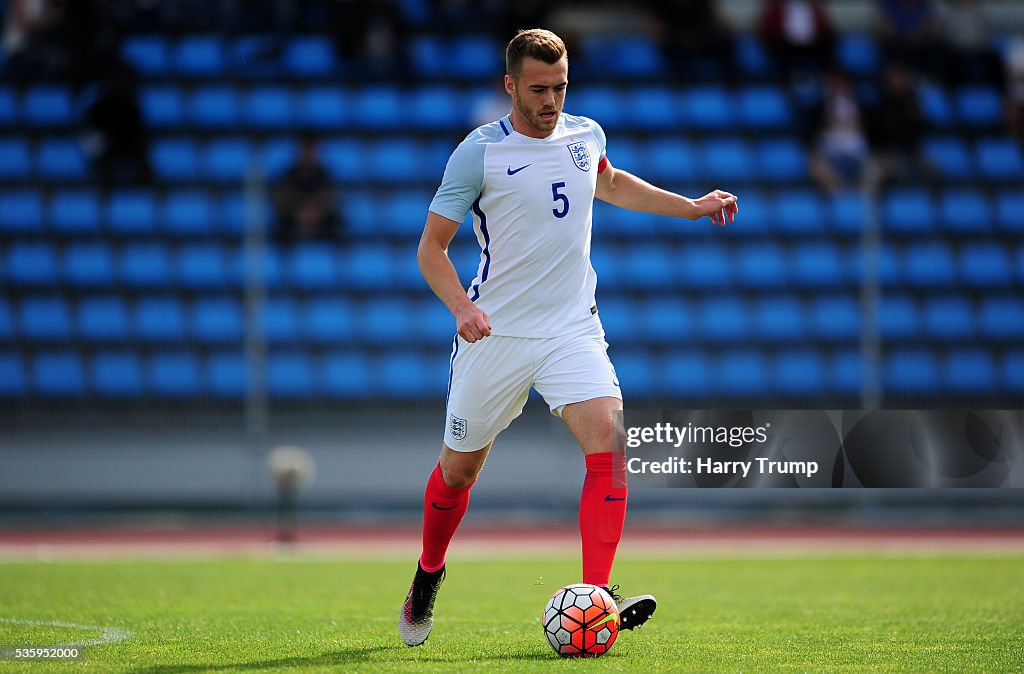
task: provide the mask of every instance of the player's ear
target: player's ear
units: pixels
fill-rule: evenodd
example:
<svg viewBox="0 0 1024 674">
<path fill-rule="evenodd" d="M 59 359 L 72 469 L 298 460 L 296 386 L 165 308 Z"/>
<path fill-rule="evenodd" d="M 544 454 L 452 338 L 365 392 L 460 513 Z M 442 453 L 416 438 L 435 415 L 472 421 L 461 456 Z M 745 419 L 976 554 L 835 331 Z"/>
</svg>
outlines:
<svg viewBox="0 0 1024 674">
<path fill-rule="evenodd" d="M 506 74 L 504 77 L 504 83 L 506 92 L 510 95 L 514 95 L 515 91 L 515 83 L 511 75 Z"/>
</svg>

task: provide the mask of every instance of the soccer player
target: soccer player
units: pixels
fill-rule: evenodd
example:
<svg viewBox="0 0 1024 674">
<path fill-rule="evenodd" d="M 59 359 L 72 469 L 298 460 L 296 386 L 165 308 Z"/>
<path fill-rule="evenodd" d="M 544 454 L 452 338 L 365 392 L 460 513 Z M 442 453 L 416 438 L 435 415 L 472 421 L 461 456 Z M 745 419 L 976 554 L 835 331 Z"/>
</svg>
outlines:
<svg viewBox="0 0 1024 674">
<path fill-rule="evenodd" d="M 428 213 L 418 250 L 419 268 L 434 292 L 452 313 L 458 326 L 451 354 L 445 433 L 439 462 L 428 478 L 424 499 L 423 545 L 416 574 L 399 616 L 399 633 L 409 646 L 422 645 L 432 629 L 434 600 L 445 575 L 445 552 L 468 506 L 471 489 L 496 436 L 522 412 L 531 386 L 543 396 L 552 413 L 561 417 L 580 445 L 587 466 L 579 510 L 584 582 L 606 588 L 625 520 L 627 493 L 621 463 L 625 458 L 615 415 L 622 410 L 621 394 L 595 303 L 596 276 L 589 259 L 594 196 L 619 207 L 694 220 L 706 215 L 722 226 L 737 214 L 737 197 L 719 189 L 695 200 L 666 191 L 612 166 L 605 153 L 605 133 L 594 120 L 563 113 L 569 63 L 563 41 L 549 30 L 521 30 L 507 46 L 505 88 L 512 100 L 511 114 L 472 131 L 452 154 Z M 446 250 L 469 210 L 482 251 L 478 272 L 468 291 L 462 287 Z M 657 604 L 651 595 L 621 598 L 615 587 L 609 588 L 621 613 L 621 628 L 631 630 L 649 620 Z M 641 115 L 643 101 L 631 101 L 630 107 Z"/>
</svg>

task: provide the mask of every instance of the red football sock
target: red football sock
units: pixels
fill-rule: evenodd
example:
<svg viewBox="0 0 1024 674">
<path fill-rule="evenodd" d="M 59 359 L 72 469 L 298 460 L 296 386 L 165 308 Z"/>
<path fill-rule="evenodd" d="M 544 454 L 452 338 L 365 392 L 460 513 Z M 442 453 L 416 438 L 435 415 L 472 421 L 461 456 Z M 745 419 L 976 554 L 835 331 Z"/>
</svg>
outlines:
<svg viewBox="0 0 1024 674">
<path fill-rule="evenodd" d="M 424 571 L 435 572 L 444 565 L 446 552 L 453 537 L 468 507 L 472 483 L 464 488 L 454 489 L 445 484 L 439 462 L 428 478 L 424 498 L 423 546 L 419 564 Z"/>
<path fill-rule="evenodd" d="M 620 466 L 620 471 L 615 471 L 615 461 L 623 461 L 625 455 L 621 452 L 602 452 L 585 456 L 587 471 L 580 498 L 579 521 L 582 544 L 583 583 L 607 587 L 617 547 L 624 525 L 628 492 L 624 477 L 624 466 Z"/>
</svg>

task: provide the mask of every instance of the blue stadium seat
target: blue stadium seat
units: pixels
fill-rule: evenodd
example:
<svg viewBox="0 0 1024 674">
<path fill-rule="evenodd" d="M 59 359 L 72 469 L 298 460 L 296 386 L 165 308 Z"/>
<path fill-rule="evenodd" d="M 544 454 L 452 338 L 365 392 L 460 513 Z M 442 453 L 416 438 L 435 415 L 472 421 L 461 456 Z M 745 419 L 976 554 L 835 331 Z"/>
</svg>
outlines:
<svg viewBox="0 0 1024 674">
<path fill-rule="evenodd" d="M 975 147 L 976 164 L 982 177 L 997 180 L 1019 180 L 1024 178 L 1024 154 L 1019 145 L 1008 137 L 1006 138 L 987 138 L 979 140 Z"/>
<path fill-rule="evenodd" d="M 925 138 L 922 144 L 922 150 L 925 156 L 941 173 L 946 179 L 961 180 L 971 179 L 974 175 L 973 158 L 967 145 L 962 138 L 955 136 L 939 136 Z"/>
<path fill-rule="evenodd" d="M 790 266 L 792 278 L 797 284 L 811 288 L 827 287 L 841 285 L 846 281 L 844 258 L 839 248 L 830 243 L 823 242 L 801 245 L 796 247 L 791 254 Z"/>
<path fill-rule="evenodd" d="M 783 351 L 776 356 L 770 376 L 770 380 L 778 391 L 786 395 L 810 395 L 819 394 L 824 391 L 824 379 L 827 373 L 824 359 L 817 351 L 806 349 Z"/>
<path fill-rule="evenodd" d="M 724 352 L 715 359 L 712 372 L 712 380 L 714 390 L 725 395 L 734 396 L 762 395 L 767 392 L 771 378 L 764 356 L 758 351 L 747 349 Z"/>
<path fill-rule="evenodd" d="M 404 122 L 403 100 L 400 92 L 395 86 L 381 85 L 371 85 L 352 92 L 351 104 L 354 115 L 354 122 L 360 126 L 381 129 L 400 129 Z"/>
<path fill-rule="evenodd" d="M 366 290 L 392 289 L 396 284 L 393 268 L 395 263 L 393 255 L 387 247 L 375 245 L 353 247 L 343 254 L 343 262 L 340 266 L 340 281 L 344 287 Z"/>
<path fill-rule="evenodd" d="M 262 164 L 261 170 L 268 179 L 273 183 L 289 168 L 293 165 L 298 154 L 298 144 L 294 138 L 288 137 L 274 137 L 264 143 L 260 152 Z"/>
<path fill-rule="evenodd" d="M 52 342 L 69 340 L 71 336 L 71 318 L 67 301 L 60 296 L 31 296 L 23 299 L 20 304 L 18 320 L 20 336 L 28 340 Z"/>
<path fill-rule="evenodd" d="M 962 279 L 971 285 L 984 287 L 1005 286 L 1011 284 L 1014 276 L 1008 251 L 1005 247 L 995 243 L 969 243 L 962 247 L 960 253 L 960 274 Z"/>
<path fill-rule="evenodd" d="M 104 351 L 94 355 L 91 361 L 91 390 L 101 396 L 114 397 L 140 396 L 143 391 L 143 377 L 140 359 L 135 353 L 128 351 Z"/>
<path fill-rule="evenodd" d="M 639 244 L 630 247 L 624 251 L 620 259 L 626 275 L 626 280 L 632 287 L 648 289 L 672 287 L 679 262 L 677 257 L 663 245 Z"/>
<path fill-rule="evenodd" d="M 502 48 L 492 37 L 485 35 L 465 35 L 460 37 L 455 37 L 455 45 L 448 44 L 450 55 L 446 62 L 447 74 L 451 76 L 473 79 L 486 76 L 499 77 L 504 73 L 504 65 L 501 57 Z"/>
<path fill-rule="evenodd" d="M 879 333 L 883 339 L 916 339 L 919 333 L 919 322 L 917 305 L 913 297 L 906 295 L 887 295 L 882 297 L 878 307 L 878 313 L 877 317 Z"/>
<path fill-rule="evenodd" d="M 373 360 L 372 367 L 375 374 L 377 389 L 383 396 L 394 399 L 414 398 L 445 393 L 448 381 L 448 363 L 440 358 L 426 357 L 415 352 L 386 352 Z"/>
<path fill-rule="evenodd" d="M 366 151 L 360 141 L 353 139 L 336 139 L 325 141 L 321 146 L 321 158 L 324 165 L 333 178 L 341 183 L 351 185 L 365 180 L 363 165 Z"/>
<path fill-rule="evenodd" d="M 741 247 L 737 253 L 736 279 L 745 286 L 756 289 L 783 287 L 787 284 L 788 268 L 785 254 L 782 248 L 774 244 L 749 244 Z"/>
<path fill-rule="evenodd" d="M 82 396 L 85 392 L 85 379 L 84 368 L 80 356 L 72 351 L 48 351 L 36 353 L 32 360 L 31 374 L 32 382 L 32 389 L 37 395 L 58 397 L 69 396 Z"/>
<path fill-rule="evenodd" d="M 330 86 L 319 86 L 306 89 L 297 95 L 295 109 L 297 123 L 302 126 L 322 131 L 343 129 L 347 124 L 349 111 L 351 106 L 341 88 Z"/>
<path fill-rule="evenodd" d="M 59 191 L 52 196 L 49 203 L 49 223 L 53 231 L 71 235 L 94 234 L 99 232 L 101 218 L 99 198 L 95 191 L 74 190 L 76 191 Z"/>
<path fill-rule="evenodd" d="M 139 96 L 139 102 L 145 122 L 149 127 L 156 129 L 162 129 L 179 128 L 185 121 L 185 103 L 180 89 L 174 86 L 159 85 L 161 86 L 147 86 L 142 89 Z"/>
<path fill-rule="evenodd" d="M 318 36 L 303 36 L 291 39 L 285 45 L 283 57 L 281 62 L 288 74 L 299 77 L 325 77 L 337 75 L 337 69 L 333 47 L 328 37 Z"/>
<path fill-rule="evenodd" d="M 996 220 L 1001 230 L 1013 233 L 1024 234 L 1024 191 L 1005 190 L 997 194 L 995 208 Z"/>
<path fill-rule="evenodd" d="M 827 296 L 814 299 L 810 306 L 810 322 L 813 334 L 822 339 L 832 341 L 854 341 L 859 338 L 861 329 L 860 308 L 857 298 L 850 296 Z"/>
<path fill-rule="evenodd" d="M 842 70 L 859 76 L 873 75 L 878 72 L 880 61 L 879 53 L 872 36 L 865 33 L 840 33 L 836 46 L 836 59 Z"/>
<path fill-rule="evenodd" d="M 224 69 L 225 51 L 220 37 L 216 35 L 186 35 L 180 39 L 173 49 L 170 61 L 175 72 L 180 75 L 202 77 L 214 77 L 220 75 Z"/>
<path fill-rule="evenodd" d="M 917 286 L 941 286 L 950 285 L 955 279 L 955 264 L 952 253 L 947 245 L 937 242 L 922 243 L 909 246 L 903 256 L 902 271 L 905 279 L 910 283 Z"/>
<path fill-rule="evenodd" d="M 118 275 L 122 283 L 130 286 L 147 288 L 168 286 L 171 280 L 170 265 L 166 248 L 159 244 L 133 244 L 122 248 L 119 257 L 119 270 Z"/>
<path fill-rule="evenodd" d="M 656 77 L 665 75 L 667 70 L 665 61 L 658 45 L 650 39 L 644 36 L 623 35 L 613 39 L 607 40 L 603 46 L 602 60 L 608 67 L 607 73 L 614 76 L 631 77 Z M 588 60 L 596 57 L 595 51 L 587 49 Z"/>
<path fill-rule="evenodd" d="M 363 168 L 368 178 L 383 185 L 388 185 L 398 182 L 407 182 L 422 179 L 422 163 L 419 159 L 421 152 L 421 146 L 417 141 L 404 138 L 390 138 L 375 142 L 369 145 L 368 152 Z"/>
<path fill-rule="evenodd" d="M 0 86 L 0 128 L 6 129 L 15 127 L 18 121 L 17 105 L 15 91 L 12 87 L 6 86 Z"/>
<path fill-rule="evenodd" d="M 109 247 L 102 243 L 79 243 L 72 244 L 65 248 L 62 267 L 64 281 L 72 286 L 83 287 L 109 287 L 114 285 L 114 259 Z"/>
<path fill-rule="evenodd" d="M 202 297 L 196 300 L 192 306 L 188 322 L 192 335 L 197 341 L 205 343 L 242 342 L 244 329 L 244 320 L 241 304 L 236 298 L 220 296 L 213 297 Z"/>
<path fill-rule="evenodd" d="M 667 298 L 648 299 L 633 304 L 630 319 L 636 322 L 635 331 L 637 337 L 653 343 L 668 346 L 684 346 L 697 332 L 688 302 L 671 296 Z M 604 301 L 600 306 L 604 308 Z"/>
<path fill-rule="evenodd" d="M 741 32 L 736 37 L 735 43 L 736 47 L 735 61 L 742 73 L 748 77 L 757 78 L 771 74 L 774 68 L 770 55 L 766 52 L 757 36 L 748 32 Z"/>
<path fill-rule="evenodd" d="M 202 128 L 217 129 L 235 129 L 241 120 L 240 105 L 234 88 L 226 85 L 209 85 L 198 88 L 189 96 L 187 106 L 187 115 L 189 123 Z"/>
<path fill-rule="evenodd" d="M 804 340 L 807 333 L 806 321 L 801 303 L 797 295 L 780 295 L 776 296 L 763 296 L 753 300 L 751 304 L 753 328 L 753 332 L 761 342 L 794 342 Z"/>
<path fill-rule="evenodd" d="M 41 141 L 36 150 L 36 171 L 39 176 L 47 179 L 64 180 L 75 180 L 84 178 L 87 174 L 86 164 L 77 140 L 56 138 L 48 138 Z"/>
<path fill-rule="evenodd" d="M 814 192 L 808 189 L 794 189 L 779 192 L 776 197 L 774 211 L 774 228 L 781 233 L 804 238 L 808 235 L 823 234 L 826 230 L 826 222 L 827 214 L 821 198 Z"/>
<path fill-rule="evenodd" d="M 463 130 L 470 125 L 468 101 L 459 91 L 451 87 L 436 85 L 426 85 L 417 88 L 404 97 L 403 106 L 405 125 L 413 129 L 440 130 L 454 131 Z"/>
<path fill-rule="evenodd" d="M 53 247 L 49 243 L 21 242 L 15 242 L 8 248 L 6 258 L 6 267 L 7 281 L 13 286 L 53 286 L 57 284 L 59 267 L 56 254 Z"/>
<path fill-rule="evenodd" d="M 28 140 L 22 138 L 0 138 L 0 178 L 9 179 L 24 179 L 31 175 L 32 167 L 31 153 Z"/>
<path fill-rule="evenodd" d="M 972 235 L 978 235 L 990 231 L 993 219 L 988 200 L 980 190 L 974 189 L 953 189 L 943 193 L 940 199 L 939 210 L 939 220 L 944 230 Z"/>
<path fill-rule="evenodd" d="M 854 192 L 845 192 L 833 196 L 827 203 L 825 218 L 830 225 L 838 232 L 845 234 L 860 234 L 864 224 L 866 213 L 864 198 Z"/>
<path fill-rule="evenodd" d="M 133 332 L 136 338 L 146 342 L 173 342 L 183 340 L 185 335 L 185 325 L 184 312 L 180 299 L 173 296 L 165 297 L 142 297 L 135 304 L 132 317 L 133 325 Z"/>
<path fill-rule="evenodd" d="M 423 229 L 427 211 L 433 195 L 432 193 L 415 190 L 404 190 L 391 193 L 388 197 L 376 202 L 376 217 L 370 215 L 369 224 L 375 233 L 381 233 L 404 237 L 408 239 L 418 238 Z M 362 222 L 363 229 L 369 232 L 366 228 L 367 222 Z"/>
<path fill-rule="evenodd" d="M 616 87 L 595 85 L 588 84 L 572 91 L 572 108 L 575 113 L 600 120 L 601 127 L 612 132 L 623 128 L 624 120 L 623 112 L 617 102 L 625 95 L 622 89 Z"/>
<path fill-rule="evenodd" d="M 944 385 L 956 393 L 989 393 L 997 390 L 997 378 L 992 356 L 989 352 L 979 349 L 966 348 L 952 351 L 946 354 L 945 367 Z"/>
<path fill-rule="evenodd" d="M 931 197 L 925 190 L 916 188 L 897 188 L 889 191 L 881 203 L 881 225 L 888 231 L 901 234 L 916 235 L 934 231 L 937 218 Z"/>
<path fill-rule="evenodd" d="M 954 122 L 954 107 L 943 89 L 935 85 L 924 85 L 918 87 L 918 97 L 921 108 L 929 124 L 935 128 L 946 128 L 952 126 Z"/>
<path fill-rule="evenodd" d="M 249 127 L 257 129 L 272 129 L 277 130 L 289 128 L 293 122 L 293 109 L 291 93 L 290 89 L 282 86 L 261 86 L 251 90 L 242 98 L 241 105 L 242 118 Z"/>
<path fill-rule="evenodd" d="M 928 337 L 935 340 L 968 340 L 974 335 L 975 327 L 974 315 L 970 299 L 964 296 L 940 296 L 931 296 L 926 302 L 923 314 L 923 324 Z"/>
<path fill-rule="evenodd" d="M 267 342 L 273 344 L 282 344 L 298 342 L 300 338 L 300 329 L 299 310 L 294 299 L 289 295 L 268 298 L 263 305 L 262 324 L 263 335 Z"/>
<path fill-rule="evenodd" d="M 933 394 L 940 387 L 939 366 L 934 353 L 925 350 L 915 349 L 897 349 L 888 354 L 884 360 L 882 378 L 885 389 L 890 392 L 920 394 Z"/>
<path fill-rule="evenodd" d="M 21 190 L 17 191 L 6 191 L 0 192 L 0 233 L 15 235 L 36 234 L 42 232 L 44 219 L 43 212 L 43 200 L 40 192 L 33 190 Z"/>
<path fill-rule="evenodd" d="M 624 345 L 629 344 L 643 335 L 639 321 L 635 314 L 638 310 L 636 303 L 625 299 L 620 296 L 613 295 L 601 299 L 598 305 L 598 314 L 610 343 Z"/>
<path fill-rule="evenodd" d="M 277 247 L 272 246 L 264 249 L 261 263 L 257 262 L 257 269 L 261 274 L 263 284 L 269 289 L 276 289 L 282 286 L 284 279 L 283 271 L 285 267 L 281 252 Z M 227 250 L 228 262 L 226 272 L 227 277 L 231 283 L 241 283 L 247 278 L 249 272 L 245 248 L 237 248 Z"/>
<path fill-rule="evenodd" d="M 24 95 L 22 100 L 20 117 L 23 123 L 31 127 L 70 127 L 76 122 L 71 95 L 67 88 L 50 85 L 38 85 L 29 89 Z"/>
<path fill-rule="evenodd" d="M 415 326 L 410 338 L 428 347 L 435 348 L 450 348 L 456 332 L 456 324 L 451 314 L 442 303 L 433 298 L 429 298 L 412 304 L 413 325 Z"/>
<path fill-rule="evenodd" d="M 218 233 L 229 236 L 238 236 L 244 234 L 246 230 L 247 213 L 248 209 L 243 192 L 239 190 L 223 193 L 217 204 L 214 224 Z M 264 218 L 269 217 L 268 213 L 264 212 Z M 278 279 L 280 275 L 276 275 L 273 279 Z M 273 251 L 267 254 L 272 255 Z"/>
<path fill-rule="evenodd" d="M 90 296 L 81 299 L 77 306 L 76 328 L 78 337 L 86 341 L 95 342 L 122 342 L 128 340 L 130 333 L 129 318 L 127 309 L 122 299 L 116 296 Z"/>
<path fill-rule="evenodd" d="M 1024 337 L 1024 305 L 1017 294 L 1004 296 L 999 295 L 986 297 L 982 300 L 980 326 L 982 334 L 990 339 L 1005 340 L 1015 343 L 1018 349 Z"/>
<path fill-rule="evenodd" d="M 0 296 L 0 342 L 5 342 L 12 341 L 15 336 L 15 326 L 13 313 L 10 301 L 6 296 Z"/>
<path fill-rule="evenodd" d="M 779 129 L 791 127 L 793 119 L 793 114 L 784 91 L 777 87 L 764 85 L 744 87 L 738 94 L 739 121 L 748 128 L 757 130 L 768 129 Z"/>
<path fill-rule="evenodd" d="M 746 339 L 751 334 L 753 318 L 745 302 L 737 297 L 725 295 L 724 296 L 703 300 L 697 307 L 698 322 L 704 339 L 711 343 L 732 342 Z"/>
<path fill-rule="evenodd" d="M 279 35 L 259 34 L 249 34 L 238 37 L 227 46 L 225 61 L 226 67 L 239 76 L 247 78 L 276 79 L 280 74 L 279 60 L 282 47 Z"/>
<path fill-rule="evenodd" d="M 1000 95 L 994 88 L 980 85 L 968 85 L 960 88 L 956 93 L 956 106 L 958 120 L 965 126 L 975 128 L 993 127 L 999 125 L 1002 119 L 1003 104 Z"/>
<path fill-rule="evenodd" d="M 302 339 L 316 344 L 333 345 L 349 343 L 357 339 L 357 327 L 362 325 L 366 328 L 365 318 L 353 310 L 351 303 L 343 296 L 328 296 L 311 299 L 303 308 L 300 334 Z M 386 329 L 381 333 L 376 334 L 377 339 L 386 334 L 393 334 Z M 371 342 L 376 341 L 374 337 L 369 337 Z M 380 330 L 380 325 L 374 327 Z"/>
<path fill-rule="evenodd" d="M 122 57 L 143 75 L 163 75 L 168 71 L 169 57 L 166 41 L 163 37 L 156 35 L 148 36 L 137 35 L 126 38 L 122 44 L 121 51 Z"/>
<path fill-rule="evenodd" d="M 1000 382 L 1004 390 L 1014 392 L 1019 394 L 1024 392 L 1024 354 L 1018 349 L 1011 349 L 1004 353 L 1000 370 Z"/>
<path fill-rule="evenodd" d="M 685 120 L 680 113 L 680 102 L 672 90 L 664 86 L 646 86 L 633 89 L 628 100 L 637 101 L 643 101 L 641 114 L 637 114 L 632 122 L 637 129 L 660 129 L 676 131 Z"/>
<path fill-rule="evenodd" d="M 189 138 L 172 138 L 170 139 L 158 139 L 151 145 L 151 160 L 154 171 L 160 179 L 171 182 L 196 180 L 199 176 L 199 165 L 197 148 L 195 141 Z"/>
<path fill-rule="evenodd" d="M 429 77 L 445 74 L 450 56 L 445 50 L 439 37 L 421 34 L 412 38 L 409 44 L 409 53 L 417 75 Z"/>
<path fill-rule="evenodd" d="M 202 238 L 212 233 L 213 212 L 214 208 L 206 192 L 198 191 L 176 191 L 167 193 L 161 205 L 159 219 L 162 231 L 172 236 L 187 238 Z"/>
<path fill-rule="evenodd" d="M 287 256 L 285 262 L 286 276 L 293 287 L 306 290 L 313 289 L 333 289 L 337 286 L 339 265 L 334 249 L 328 245 L 305 244 L 294 248 Z"/>
<path fill-rule="evenodd" d="M 724 88 L 715 86 L 700 86 L 687 89 L 683 94 L 682 105 L 688 125 L 700 129 L 732 129 L 736 124 L 734 113 L 736 108 L 728 93 Z"/>
<path fill-rule="evenodd" d="M 269 394 L 276 398 L 310 398 L 317 392 L 316 380 L 313 364 L 307 354 L 300 351 L 272 352 L 267 363 L 267 386 Z"/>
<path fill-rule="evenodd" d="M 21 358 L 16 352 L 0 351 L 0 397 L 16 397 L 24 395 L 27 390 L 27 383 Z"/>
<path fill-rule="evenodd" d="M 358 310 L 359 320 L 353 322 L 358 336 L 367 346 L 371 346 L 378 342 L 384 335 L 412 335 L 415 330 L 414 318 L 410 304 L 404 299 L 393 297 L 386 297 L 373 299 L 363 303 Z"/>
<path fill-rule="evenodd" d="M 769 199 L 759 190 L 754 187 L 743 190 L 740 217 L 728 226 L 730 231 L 742 232 L 744 238 L 751 237 L 760 237 L 769 233 L 775 227 L 774 199 Z"/>
<path fill-rule="evenodd" d="M 203 175 L 213 181 L 223 183 L 235 183 L 240 185 L 244 181 L 251 160 L 254 155 L 254 151 L 249 141 L 241 138 L 217 138 L 208 142 L 202 154 Z"/>
<path fill-rule="evenodd" d="M 656 139 L 647 144 L 645 160 L 639 164 L 644 167 L 644 173 L 653 180 L 663 182 L 674 182 L 691 179 L 695 176 L 694 169 L 698 162 L 692 144 L 683 138 L 673 137 Z M 618 166 L 618 156 L 611 158 L 613 165 Z M 621 143 L 616 143 L 617 148 Z"/>
<path fill-rule="evenodd" d="M 826 384 L 829 390 L 840 394 L 853 395 L 860 394 L 863 383 L 863 366 L 861 354 L 855 350 L 843 350 L 836 353 L 832 356 L 828 373 L 826 377 Z"/>
<path fill-rule="evenodd" d="M 201 370 L 206 377 L 205 390 L 217 397 L 226 398 L 239 398 L 245 395 L 248 383 L 247 366 L 243 353 L 234 351 L 212 353 L 206 361 L 206 367 Z"/>
<path fill-rule="evenodd" d="M 172 275 L 182 287 L 193 289 L 209 289 L 223 287 L 228 281 L 228 267 L 226 258 L 220 246 L 210 243 L 199 243 L 181 247 L 174 256 L 173 271 Z"/>
<path fill-rule="evenodd" d="M 160 351 L 152 354 L 147 361 L 146 373 L 147 387 L 152 394 L 169 397 L 195 397 L 201 392 L 200 378 L 200 369 L 195 355 L 189 352 L 177 351 Z"/>
<path fill-rule="evenodd" d="M 324 356 L 318 365 L 322 380 L 322 388 L 324 393 L 332 398 L 353 399 L 370 397 L 373 383 L 368 357 L 360 351 L 331 351 Z"/>
<path fill-rule="evenodd" d="M 653 389 L 658 392 L 664 391 L 668 395 L 678 398 L 701 398 L 710 394 L 713 377 L 709 364 L 710 359 L 705 352 L 693 350 L 670 351 L 657 370 L 651 369 L 649 374 Z M 620 370 L 622 359 L 616 359 L 616 368 L 623 390 L 627 391 L 626 371 Z M 633 387 L 641 391 L 645 390 L 645 382 L 639 381 Z"/>
<path fill-rule="evenodd" d="M 668 269 L 668 273 L 685 286 L 721 289 L 731 283 L 732 267 L 727 251 L 723 247 L 712 244 L 707 245 L 699 244 L 686 247 L 681 254 L 668 252 L 661 248 L 667 258 L 663 263 Z M 630 273 L 642 276 L 644 271 L 642 266 L 636 266 Z"/>
<path fill-rule="evenodd" d="M 118 235 L 131 236 L 153 235 L 156 231 L 157 205 L 153 193 L 147 190 L 120 190 L 112 193 L 106 204 L 105 215 L 104 219 L 110 231 Z"/>
<path fill-rule="evenodd" d="M 709 179 L 722 181 L 726 183 L 748 181 L 753 175 L 751 158 L 752 154 L 750 146 L 740 138 L 724 138 L 707 140 L 703 144 L 703 157 L 701 161 L 701 167 Z"/>
<path fill-rule="evenodd" d="M 758 175 L 769 181 L 794 181 L 807 179 L 808 171 L 806 153 L 800 143 L 794 138 L 777 138 L 760 141 L 757 145 L 756 163 Z"/>
</svg>

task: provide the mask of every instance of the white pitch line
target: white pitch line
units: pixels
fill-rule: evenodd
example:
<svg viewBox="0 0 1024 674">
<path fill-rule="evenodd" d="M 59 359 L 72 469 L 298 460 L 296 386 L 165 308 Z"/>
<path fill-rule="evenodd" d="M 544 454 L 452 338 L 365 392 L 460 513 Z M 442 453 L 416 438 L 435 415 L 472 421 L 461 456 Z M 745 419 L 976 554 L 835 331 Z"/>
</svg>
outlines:
<svg viewBox="0 0 1024 674">
<path fill-rule="evenodd" d="M 71 643 L 59 644 L 50 648 L 63 647 L 81 647 L 121 642 L 130 638 L 131 632 L 121 628 L 96 626 L 56 621 L 46 621 L 0 618 L 0 623 L 36 626 L 56 627 L 101 632 L 100 638 Z"/>
</svg>

